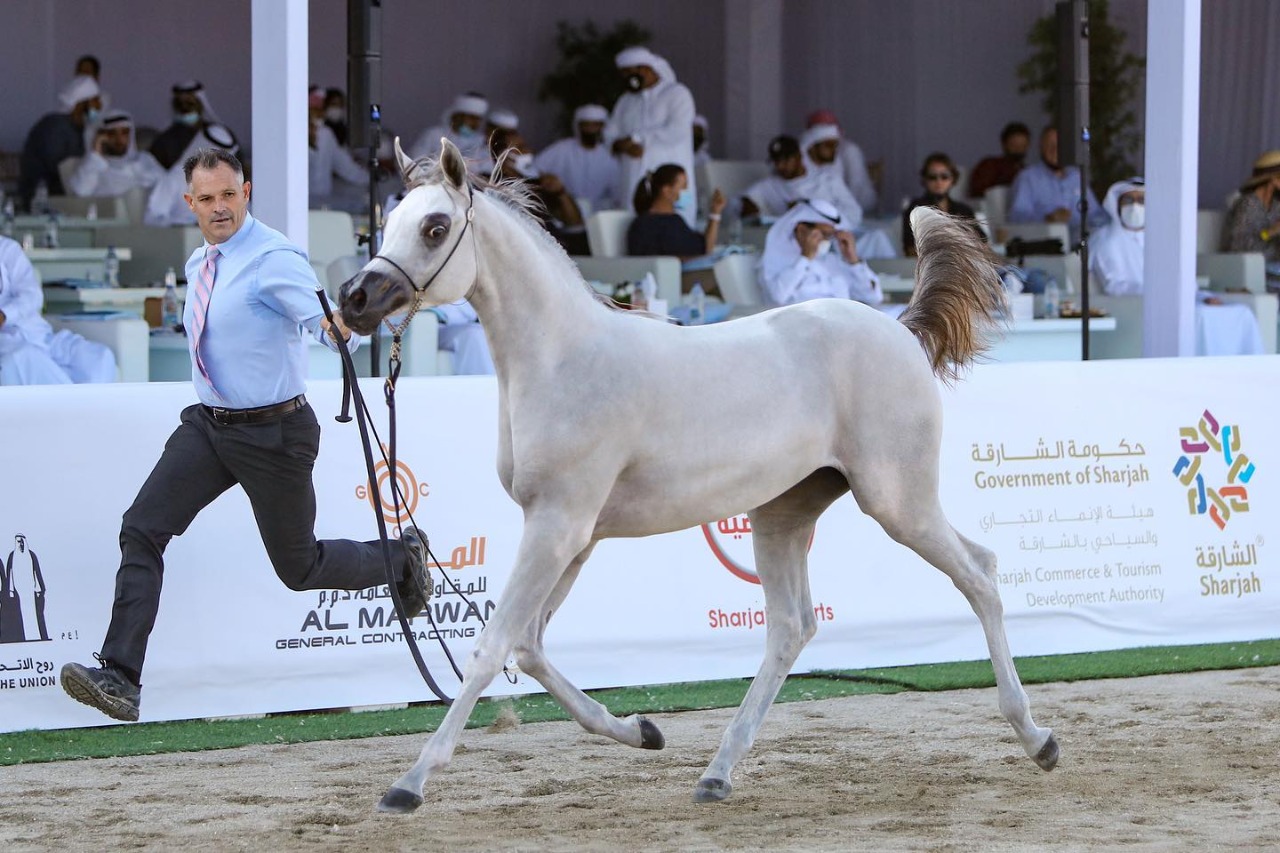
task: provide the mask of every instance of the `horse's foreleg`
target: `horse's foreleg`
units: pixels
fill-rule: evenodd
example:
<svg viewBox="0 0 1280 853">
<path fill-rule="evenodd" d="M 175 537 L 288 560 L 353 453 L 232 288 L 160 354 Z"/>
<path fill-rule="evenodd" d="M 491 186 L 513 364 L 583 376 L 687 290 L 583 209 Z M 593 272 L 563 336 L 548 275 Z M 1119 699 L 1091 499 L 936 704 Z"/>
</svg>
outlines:
<svg viewBox="0 0 1280 853">
<path fill-rule="evenodd" d="M 465 724 L 482 692 L 498 673 L 521 635 L 541 608 L 572 559 L 585 548 L 589 539 L 589 527 L 584 524 L 573 525 L 570 520 L 545 518 L 527 519 L 513 570 L 492 617 L 483 631 L 465 667 L 463 680 L 457 695 L 436 732 L 427 740 L 416 763 L 387 792 L 377 806 L 380 811 L 409 812 L 421 805 L 423 788 L 427 780 L 449 762 Z"/>
<path fill-rule="evenodd" d="M 592 733 L 608 737 L 627 745 L 651 749 L 661 749 L 664 745 L 664 739 L 659 729 L 649 719 L 633 714 L 622 720 L 611 714 L 605 706 L 589 697 L 566 678 L 551 664 L 545 654 L 543 636 L 550 619 L 569 592 L 594 545 L 578 555 L 560 579 L 541 609 L 526 628 L 524 636 L 515 647 L 516 660 L 521 670 L 537 680 L 583 728 Z"/>
<path fill-rule="evenodd" d="M 755 561 L 765 597 L 766 619 L 766 653 L 760 668 L 722 739 L 719 749 L 695 787 L 694 802 L 712 802 L 726 799 L 732 791 L 731 772 L 736 763 L 748 752 L 771 705 L 797 657 L 816 631 L 816 622 L 812 607 L 808 581 L 806 552 L 813 530 L 813 521 L 798 523 L 793 519 L 776 527 L 765 517 L 753 514 L 751 518 Z"/>
<path fill-rule="evenodd" d="M 568 594 L 595 544 L 576 556 L 538 613 L 526 628 L 524 636 L 516 645 L 516 659 L 521 671 L 537 680 L 584 729 L 628 745 L 648 749 L 662 749 L 664 742 L 662 732 L 649 720 L 633 713 L 623 721 L 612 715 L 607 708 L 584 693 L 549 662 L 542 642 L 548 623 Z"/>
</svg>

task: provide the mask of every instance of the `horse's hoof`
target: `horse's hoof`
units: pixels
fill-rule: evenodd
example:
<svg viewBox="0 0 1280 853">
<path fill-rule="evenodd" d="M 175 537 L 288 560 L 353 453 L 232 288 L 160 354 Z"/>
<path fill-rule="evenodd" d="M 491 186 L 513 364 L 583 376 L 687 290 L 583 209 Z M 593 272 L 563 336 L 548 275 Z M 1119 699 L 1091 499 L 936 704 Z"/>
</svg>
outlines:
<svg viewBox="0 0 1280 853">
<path fill-rule="evenodd" d="M 1042 770 L 1049 771 L 1054 769 L 1057 764 L 1059 757 L 1059 746 L 1055 736 L 1051 733 L 1048 739 L 1042 747 L 1032 759 Z"/>
<path fill-rule="evenodd" d="M 663 749 L 665 745 L 665 739 L 658 727 L 646 718 L 640 716 L 639 721 L 640 730 L 642 738 L 641 748 L 647 749 L 658 750 Z"/>
<path fill-rule="evenodd" d="M 391 787 L 377 805 L 377 810 L 381 812 L 404 814 L 414 812 L 423 802 L 423 798 L 417 794 L 403 788 Z"/>
<path fill-rule="evenodd" d="M 722 801 L 729 797 L 733 786 L 726 780 L 702 778 L 696 785 L 694 795 L 694 803 L 700 803 L 717 802 Z"/>
</svg>

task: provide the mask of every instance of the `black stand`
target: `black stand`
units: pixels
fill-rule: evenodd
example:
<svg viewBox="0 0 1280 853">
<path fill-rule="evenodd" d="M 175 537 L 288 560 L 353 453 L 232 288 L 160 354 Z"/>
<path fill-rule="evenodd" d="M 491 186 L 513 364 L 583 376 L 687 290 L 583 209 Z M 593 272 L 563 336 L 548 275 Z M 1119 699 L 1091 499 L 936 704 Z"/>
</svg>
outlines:
<svg viewBox="0 0 1280 853">
<path fill-rule="evenodd" d="M 380 142 L 380 105 L 371 103 L 369 114 L 368 153 L 369 186 L 368 215 L 369 228 L 367 237 L 368 255 L 371 262 L 378 252 L 381 209 L 378 193 L 379 173 L 378 153 Z M 370 337 L 371 376 L 380 376 L 380 354 L 381 324 Z"/>
</svg>

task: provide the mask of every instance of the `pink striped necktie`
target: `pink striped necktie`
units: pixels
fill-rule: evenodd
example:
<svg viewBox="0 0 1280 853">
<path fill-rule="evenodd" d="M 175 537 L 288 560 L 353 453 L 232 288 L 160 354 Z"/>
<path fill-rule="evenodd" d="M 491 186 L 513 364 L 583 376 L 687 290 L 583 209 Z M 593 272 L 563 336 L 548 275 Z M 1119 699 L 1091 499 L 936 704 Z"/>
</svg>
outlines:
<svg viewBox="0 0 1280 853">
<path fill-rule="evenodd" d="M 194 303 L 192 317 L 192 325 L 189 333 L 191 337 L 193 354 L 200 374 L 213 390 L 217 393 L 200 353 L 200 342 L 205 323 L 215 281 L 217 259 L 221 256 L 217 245 L 210 245 L 206 251 L 205 259 L 198 274 L 194 295 Z"/>
</svg>

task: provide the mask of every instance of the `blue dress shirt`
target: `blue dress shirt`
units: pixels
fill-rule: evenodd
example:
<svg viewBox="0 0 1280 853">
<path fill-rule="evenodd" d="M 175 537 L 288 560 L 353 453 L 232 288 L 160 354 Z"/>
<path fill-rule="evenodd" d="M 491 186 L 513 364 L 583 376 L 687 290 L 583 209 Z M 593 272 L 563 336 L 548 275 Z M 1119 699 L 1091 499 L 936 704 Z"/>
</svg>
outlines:
<svg viewBox="0 0 1280 853">
<path fill-rule="evenodd" d="M 1075 232 L 1079 225 L 1079 212 L 1076 206 L 1080 196 L 1080 173 L 1076 166 L 1068 166 L 1061 177 L 1042 163 L 1034 163 L 1023 169 L 1015 180 L 1010 193 L 1009 221 L 1015 223 L 1044 222 L 1047 215 L 1060 208 L 1066 208 L 1071 211 L 1070 228 Z M 1089 222 L 1092 229 L 1110 222 L 1110 217 L 1101 206 L 1093 192 L 1088 190 Z"/>
<path fill-rule="evenodd" d="M 199 345 L 202 359 L 214 387 L 205 380 L 195 363 L 194 341 L 188 340 L 192 351 L 192 378 L 198 398 L 207 405 L 237 409 L 265 406 L 285 401 L 304 393 L 308 361 L 304 329 L 337 353 L 336 344 L 321 328 L 322 309 L 316 294 L 317 279 L 304 253 L 280 233 L 247 214 L 238 232 L 220 245 L 214 285 Z M 189 289 L 194 287 L 205 259 L 207 243 L 192 254 L 185 266 Z M 184 312 L 184 326 L 191 328 L 195 301 L 188 295 Z M 350 352 L 356 350 L 363 338 L 352 333 L 347 345 Z"/>
</svg>

